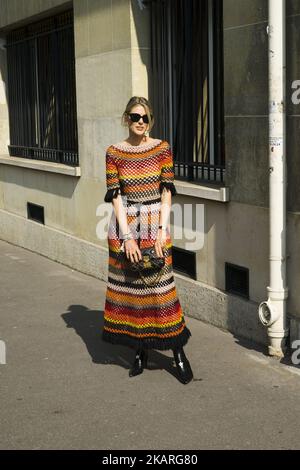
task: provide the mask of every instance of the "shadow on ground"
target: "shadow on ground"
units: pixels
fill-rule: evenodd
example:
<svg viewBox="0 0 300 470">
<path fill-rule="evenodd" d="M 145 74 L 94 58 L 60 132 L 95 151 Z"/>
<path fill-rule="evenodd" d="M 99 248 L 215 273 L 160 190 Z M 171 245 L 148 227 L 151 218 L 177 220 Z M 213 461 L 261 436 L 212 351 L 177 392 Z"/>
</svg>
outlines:
<svg viewBox="0 0 300 470">
<path fill-rule="evenodd" d="M 268 347 L 242 337 L 233 334 L 236 343 L 240 346 L 249 350 L 258 352 L 267 358 L 271 359 L 271 358 L 281 363 L 295 368 L 299 370 L 300 368 L 300 351 L 297 355 L 297 352 L 288 346 L 286 350 L 284 358 L 279 358 L 273 357 L 268 354 Z M 287 337 L 287 344 L 290 345 L 290 341 Z"/>
<path fill-rule="evenodd" d="M 69 305 L 68 312 L 61 315 L 65 323 L 67 328 L 73 328 L 77 335 L 79 335 L 84 343 L 94 363 L 101 364 L 114 364 L 127 369 L 131 367 L 135 353 L 134 349 L 125 346 L 109 344 L 101 339 L 103 327 L 103 311 L 95 310 L 89 310 L 85 305 Z M 147 368 L 152 370 L 161 369 L 166 371 L 177 378 L 176 367 L 174 364 L 173 356 L 169 357 L 158 351 L 150 348 Z"/>
</svg>

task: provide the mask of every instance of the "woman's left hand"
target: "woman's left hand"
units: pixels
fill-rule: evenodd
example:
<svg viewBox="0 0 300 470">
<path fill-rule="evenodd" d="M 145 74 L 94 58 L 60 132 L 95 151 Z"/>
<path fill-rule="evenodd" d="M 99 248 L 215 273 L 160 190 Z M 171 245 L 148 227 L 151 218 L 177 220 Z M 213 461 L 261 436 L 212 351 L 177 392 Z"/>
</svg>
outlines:
<svg viewBox="0 0 300 470">
<path fill-rule="evenodd" d="M 158 229 L 158 233 L 157 238 L 154 245 L 156 253 L 158 257 L 164 257 L 163 249 L 166 245 L 166 241 L 167 237 L 166 230 Z"/>
</svg>

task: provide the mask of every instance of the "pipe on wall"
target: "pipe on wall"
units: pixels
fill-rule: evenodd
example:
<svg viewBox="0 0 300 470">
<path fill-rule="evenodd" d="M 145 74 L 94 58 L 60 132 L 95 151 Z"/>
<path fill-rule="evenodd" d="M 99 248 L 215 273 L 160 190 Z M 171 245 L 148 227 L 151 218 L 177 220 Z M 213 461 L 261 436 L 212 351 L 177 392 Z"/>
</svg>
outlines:
<svg viewBox="0 0 300 470">
<path fill-rule="evenodd" d="M 259 305 L 259 317 L 263 325 L 267 327 L 269 340 L 268 350 L 270 355 L 280 357 L 284 356 L 286 349 L 286 339 L 288 332 L 286 314 L 286 300 L 288 296 L 288 289 L 286 283 L 286 186 L 287 182 L 286 159 L 286 53 L 286 0 L 269 0 L 269 20 L 268 29 L 269 43 L 268 47 L 269 63 L 269 230 L 269 256 L 270 286 L 267 287 L 268 299 Z"/>
</svg>

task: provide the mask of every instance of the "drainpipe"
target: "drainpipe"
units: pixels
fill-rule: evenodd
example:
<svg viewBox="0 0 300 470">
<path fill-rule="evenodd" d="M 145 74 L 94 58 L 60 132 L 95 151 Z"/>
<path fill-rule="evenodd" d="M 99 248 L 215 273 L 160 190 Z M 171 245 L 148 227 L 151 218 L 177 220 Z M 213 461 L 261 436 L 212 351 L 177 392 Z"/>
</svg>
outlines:
<svg viewBox="0 0 300 470">
<path fill-rule="evenodd" d="M 286 99 L 285 89 L 286 83 L 286 55 L 285 50 L 286 44 L 285 29 L 286 23 L 285 0 L 269 0 L 269 23 L 268 27 L 269 43 L 269 170 L 270 239 L 269 252 L 270 285 L 267 289 L 268 295 L 268 300 L 263 302 L 259 305 L 259 317 L 264 326 L 268 329 L 269 344 L 268 349 L 270 355 L 283 358 L 286 348 L 286 337 L 288 333 L 286 317 L 286 300 L 288 296 L 288 289 L 286 285 L 286 153 L 286 123 L 285 119 Z"/>
</svg>

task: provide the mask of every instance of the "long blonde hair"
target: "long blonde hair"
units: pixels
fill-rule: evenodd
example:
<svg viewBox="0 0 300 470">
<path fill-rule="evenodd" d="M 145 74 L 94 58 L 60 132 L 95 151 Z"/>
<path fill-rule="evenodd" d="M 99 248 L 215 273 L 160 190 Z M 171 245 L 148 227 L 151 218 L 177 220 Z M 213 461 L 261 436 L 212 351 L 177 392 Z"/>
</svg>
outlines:
<svg viewBox="0 0 300 470">
<path fill-rule="evenodd" d="M 132 108 L 137 105 L 141 105 L 143 106 L 148 117 L 149 123 L 148 128 L 148 132 L 150 132 L 153 127 L 154 123 L 154 118 L 152 108 L 149 102 L 146 98 L 142 97 L 134 96 L 132 97 L 131 97 L 126 106 L 126 108 L 122 116 L 122 124 L 123 126 L 127 126 L 127 120 L 128 116 L 130 113 Z"/>
</svg>

